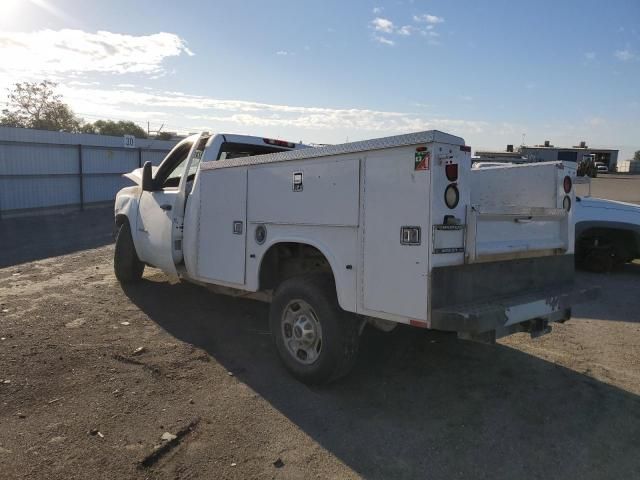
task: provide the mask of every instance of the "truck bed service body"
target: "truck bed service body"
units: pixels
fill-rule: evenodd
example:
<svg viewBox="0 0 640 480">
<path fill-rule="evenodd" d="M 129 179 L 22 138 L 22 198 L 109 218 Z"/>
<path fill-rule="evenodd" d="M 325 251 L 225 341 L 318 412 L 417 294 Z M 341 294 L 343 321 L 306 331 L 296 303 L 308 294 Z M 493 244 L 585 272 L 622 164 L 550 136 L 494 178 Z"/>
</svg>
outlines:
<svg viewBox="0 0 640 480">
<path fill-rule="evenodd" d="M 399 323 L 455 332 L 462 338 L 489 341 L 514 332 L 526 331 L 535 336 L 550 331 L 549 323 L 569 319 L 571 306 L 591 293 L 574 287 L 572 206 L 575 199 L 570 175 L 559 162 L 470 171 L 470 149 L 461 138 L 433 130 L 372 140 L 312 148 L 285 142 L 245 136 L 199 134 L 179 143 L 156 170 L 150 164 L 127 175 L 139 185 L 123 189 L 116 198 L 115 211 L 118 230 L 115 255 L 115 272 L 121 282 L 140 280 L 145 264 L 162 269 L 167 275 L 203 284 L 217 292 L 271 301 L 270 326 L 281 359 L 292 374 L 306 383 L 326 382 L 346 374 L 354 362 L 361 330 L 368 323 L 387 330 Z"/>
</svg>

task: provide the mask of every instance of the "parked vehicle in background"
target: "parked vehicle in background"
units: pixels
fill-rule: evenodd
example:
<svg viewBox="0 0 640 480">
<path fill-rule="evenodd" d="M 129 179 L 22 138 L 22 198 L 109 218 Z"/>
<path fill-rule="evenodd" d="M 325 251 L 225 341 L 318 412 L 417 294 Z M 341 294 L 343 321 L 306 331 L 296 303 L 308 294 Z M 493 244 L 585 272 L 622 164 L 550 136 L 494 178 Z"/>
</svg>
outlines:
<svg viewBox="0 0 640 480">
<path fill-rule="evenodd" d="M 597 177 L 598 171 L 596 164 L 595 158 L 595 154 L 585 154 L 582 158 L 578 163 L 576 171 L 577 176 L 585 176 L 593 178 Z"/>
<path fill-rule="evenodd" d="M 608 173 L 609 171 L 608 167 L 605 163 L 601 162 L 595 162 L 595 165 L 598 173 Z"/>
<path fill-rule="evenodd" d="M 571 178 L 561 161 L 471 170 L 470 148 L 461 138 L 436 131 L 429 131 L 319 148 L 303 148 L 291 143 L 254 137 L 199 134 L 181 141 L 155 171 L 150 163 L 128 176 L 139 184 L 119 191 L 115 204 L 115 219 L 118 230 L 114 260 L 115 275 L 123 283 L 140 280 L 146 264 L 158 267 L 169 276 L 195 282 L 219 293 L 271 302 L 269 321 L 274 344 L 287 370 L 305 383 L 322 383 L 344 376 L 355 362 L 361 330 L 368 324 L 387 331 L 399 324 L 455 332 L 461 339 L 490 341 L 522 330 L 536 337 L 550 331 L 550 323 L 569 319 L 572 305 L 592 297 L 591 291 L 574 287 L 573 207 L 575 200 Z"/>
<path fill-rule="evenodd" d="M 596 272 L 606 272 L 616 267 L 640 257 L 640 205 L 590 197 L 586 197 L 576 197 L 576 208 L 574 213 L 576 242 L 575 251 L 577 264 L 586 269 Z"/>
<path fill-rule="evenodd" d="M 472 169 L 490 168 L 493 167 L 503 167 L 508 165 L 512 165 L 512 163 L 510 162 L 476 162 L 472 164 Z"/>
</svg>

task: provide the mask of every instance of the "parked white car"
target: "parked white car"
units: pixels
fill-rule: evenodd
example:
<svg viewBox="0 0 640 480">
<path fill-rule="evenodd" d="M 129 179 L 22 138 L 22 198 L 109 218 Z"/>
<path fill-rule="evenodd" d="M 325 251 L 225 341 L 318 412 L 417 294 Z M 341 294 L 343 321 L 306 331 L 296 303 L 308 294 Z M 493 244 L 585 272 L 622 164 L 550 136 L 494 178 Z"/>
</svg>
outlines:
<svg viewBox="0 0 640 480">
<path fill-rule="evenodd" d="M 608 167 L 605 163 L 601 162 L 595 162 L 595 165 L 598 173 L 608 173 L 609 171 Z"/>
<path fill-rule="evenodd" d="M 460 138 L 436 130 L 358 142 L 313 148 L 257 137 L 200 134 L 180 142 L 156 170 L 149 164 L 127 176 L 138 184 L 119 191 L 115 201 L 115 218 L 118 229 L 114 261 L 116 277 L 123 283 L 140 280 L 146 264 L 158 267 L 170 276 L 194 282 L 220 293 L 270 301 L 270 327 L 277 350 L 287 370 L 306 383 L 328 382 L 347 373 L 355 361 L 360 334 L 367 323 L 387 331 L 398 324 L 456 332 L 463 339 L 488 341 L 523 330 L 534 336 L 549 332 L 551 322 L 568 320 L 572 305 L 591 297 L 593 292 L 573 286 L 574 266 L 573 207 L 575 199 L 571 181 L 562 163 L 554 162 L 471 171 L 470 147 Z"/>
</svg>

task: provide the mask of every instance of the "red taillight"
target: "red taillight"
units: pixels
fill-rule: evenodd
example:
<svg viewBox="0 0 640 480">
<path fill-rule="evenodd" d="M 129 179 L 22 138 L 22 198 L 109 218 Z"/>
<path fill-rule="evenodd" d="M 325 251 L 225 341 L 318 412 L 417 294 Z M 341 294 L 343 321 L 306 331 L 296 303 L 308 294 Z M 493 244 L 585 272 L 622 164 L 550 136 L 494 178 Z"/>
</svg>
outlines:
<svg viewBox="0 0 640 480">
<path fill-rule="evenodd" d="M 263 138 L 263 141 L 268 144 L 282 147 L 291 148 L 295 148 L 296 145 L 294 143 L 281 140 Z"/>
<path fill-rule="evenodd" d="M 415 327 L 422 328 L 429 328 L 427 322 L 426 322 L 419 320 L 415 320 L 411 319 L 410 321 L 410 325 Z"/>
<path fill-rule="evenodd" d="M 447 179 L 451 182 L 455 182 L 458 178 L 458 164 L 447 164 L 445 167 L 445 171 Z"/>
<path fill-rule="evenodd" d="M 570 177 L 569 176 L 565 176 L 563 182 L 563 184 L 564 192 L 568 194 L 571 190 L 572 186 L 572 181 Z"/>
</svg>

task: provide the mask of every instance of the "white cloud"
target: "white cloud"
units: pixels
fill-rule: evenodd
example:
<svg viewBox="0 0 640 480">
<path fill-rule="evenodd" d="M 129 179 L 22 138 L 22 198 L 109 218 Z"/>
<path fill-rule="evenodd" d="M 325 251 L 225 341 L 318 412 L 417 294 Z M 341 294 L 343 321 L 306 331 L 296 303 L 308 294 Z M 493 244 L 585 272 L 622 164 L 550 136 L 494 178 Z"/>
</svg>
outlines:
<svg viewBox="0 0 640 480">
<path fill-rule="evenodd" d="M 445 21 L 444 18 L 429 14 L 423 14 L 421 15 L 414 15 L 413 18 L 414 22 L 433 24 L 443 23 Z"/>
<path fill-rule="evenodd" d="M 217 128 L 235 132 L 242 131 L 256 133 L 256 127 L 260 127 L 259 134 L 269 129 L 300 129 L 306 131 L 324 131 L 350 134 L 379 135 L 433 129 L 455 130 L 459 132 L 483 132 L 487 126 L 486 122 L 439 118 L 424 118 L 421 114 L 367 109 L 283 105 L 239 100 L 229 100 L 186 94 L 182 92 L 153 90 L 81 88 L 60 86 L 65 99 L 79 115 L 89 118 L 105 118 L 143 120 L 182 125 L 185 130 L 192 131 L 200 127 L 211 130 Z"/>
<path fill-rule="evenodd" d="M 100 82 L 96 81 L 81 81 L 76 80 L 68 82 L 69 85 L 78 86 L 95 86 L 100 85 Z"/>
<path fill-rule="evenodd" d="M 385 18 L 377 17 L 371 21 L 371 23 L 374 29 L 381 32 L 386 33 L 392 33 L 395 28 L 393 22 Z"/>
<path fill-rule="evenodd" d="M 622 50 L 618 50 L 614 52 L 614 56 L 619 60 L 625 62 L 633 60 L 637 58 L 635 53 L 634 53 L 627 48 L 627 49 Z"/>
<path fill-rule="evenodd" d="M 406 24 L 401 26 L 396 26 L 391 20 L 381 17 L 374 18 L 370 23 L 371 27 L 377 32 L 386 34 L 386 37 L 376 33 L 372 37 L 374 41 L 388 45 L 394 45 L 395 41 L 388 36 L 395 36 L 408 37 L 417 34 L 429 38 L 428 45 L 437 45 L 441 44 L 435 39 L 441 35 L 434 30 L 437 24 L 444 22 L 443 18 L 427 14 L 422 15 L 414 15 L 413 20 L 419 23 L 419 25 Z"/>
<path fill-rule="evenodd" d="M 375 14 L 379 14 L 382 13 L 383 9 L 382 7 L 374 7 L 372 11 L 374 15 Z"/>
<path fill-rule="evenodd" d="M 395 44 L 395 42 L 383 36 L 378 35 L 374 35 L 374 40 L 379 43 L 390 46 L 394 46 Z"/>
<path fill-rule="evenodd" d="M 281 56 L 286 56 L 290 54 L 288 51 L 280 50 L 276 52 L 276 55 Z"/>
<path fill-rule="evenodd" d="M 245 127 L 283 127 L 298 128 L 310 130 L 337 130 L 345 133 L 352 132 L 369 132 L 380 135 L 387 133 L 402 133 L 435 129 L 462 129 L 479 133 L 485 130 L 487 123 L 460 120 L 440 119 L 427 120 L 422 118 L 405 116 L 389 117 L 383 112 L 372 112 L 364 115 L 362 110 L 342 111 L 337 110 L 333 113 L 304 115 L 292 119 L 286 118 L 270 118 L 252 114 L 235 114 L 224 116 L 206 116 L 192 117 L 193 119 L 208 122 L 221 122 L 225 124 L 233 124 Z"/>
<path fill-rule="evenodd" d="M 596 57 L 596 53 L 594 52 L 588 52 L 584 53 L 585 60 L 591 61 L 595 59 Z"/>
<path fill-rule="evenodd" d="M 138 36 L 101 31 L 93 33 L 80 30 L 64 29 L 62 30 L 43 30 L 32 32 L 0 32 L 0 71 L 16 77 L 29 77 L 46 75 L 54 78 L 61 75 L 74 75 L 92 72 L 117 74 L 138 73 L 149 75 L 162 75 L 165 71 L 163 65 L 165 59 L 185 54 L 190 56 L 195 55 L 188 48 L 185 41 L 175 34 L 163 32 L 148 35 Z"/>
</svg>

